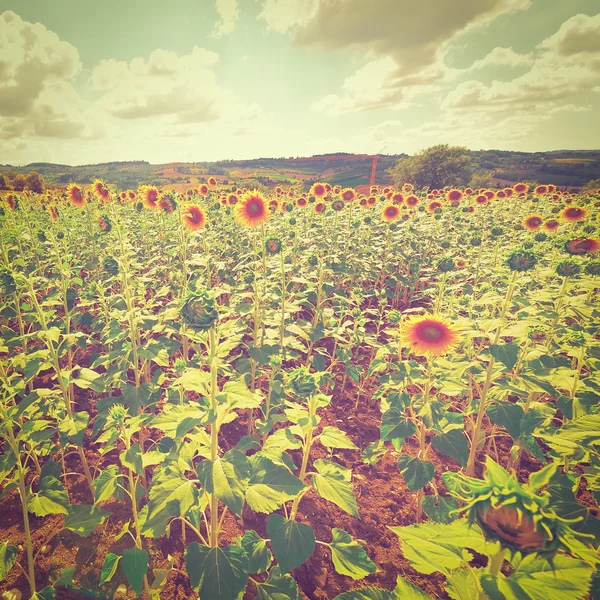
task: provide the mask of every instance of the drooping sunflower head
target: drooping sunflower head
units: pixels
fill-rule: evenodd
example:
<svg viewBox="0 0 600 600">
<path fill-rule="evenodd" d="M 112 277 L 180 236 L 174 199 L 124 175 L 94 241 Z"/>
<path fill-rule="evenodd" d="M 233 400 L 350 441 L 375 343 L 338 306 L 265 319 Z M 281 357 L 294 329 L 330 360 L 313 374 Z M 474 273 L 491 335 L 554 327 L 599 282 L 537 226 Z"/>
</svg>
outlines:
<svg viewBox="0 0 600 600">
<path fill-rule="evenodd" d="M 177 202 L 172 195 L 165 194 L 161 198 L 159 204 L 160 208 L 166 213 L 171 214 L 177 209 Z"/>
<path fill-rule="evenodd" d="M 78 208 L 82 208 L 86 203 L 86 198 L 81 187 L 74 183 L 70 183 L 67 187 L 67 195 L 69 199 L 74 206 Z"/>
<path fill-rule="evenodd" d="M 569 206 L 562 211 L 561 216 L 566 220 L 572 222 L 578 222 L 582 221 L 586 218 L 587 214 L 586 209 L 581 207 Z"/>
<path fill-rule="evenodd" d="M 344 207 L 344 202 L 338 199 L 333 202 L 331 206 L 334 211 L 341 211 Z"/>
<path fill-rule="evenodd" d="M 205 210 L 201 207 L 197 205 L 187 205 L 181 213 L 183 226 L 192 231 L 196 231 L 202 229 L 206 224 L 207 219 Z"/>
<path fill-rule="evenodd" d="M 595 261 L 590 261 L 585 267 L 585 273 L 589 275 L 597 277 L 598 276 L 600 276 L 600 260 L 593 260 Z"/>
<path fill-rule="evenodd" d="M 459 473 L 445 473 L 443 477 L 451 492 L 463 505 L 459 512 L 466 513 L 471 523 L 477 523 L 488 540 L 497 541 L 506 549 L 524 554 L 538 553 L 550 558 L 560 549 L 568 550 L 569 540 L 575 533 L 568 525 L 581 519 L 567 519 L 559 517 L 551 506 L 551 496 L 547 490 L 540 492 L 541 488 L 548 485 L 557 468 L 557 462 L 551 463 L 540 470 L 530 474 L 529 482 L 522 484 L 488 456 L 486 460 L 486 468 L 483 479 L 478 479 Z"/>
<path fill-rule="evenodd" d="M 450 257 L 446 257 L 439 260 L 437 266 L 437 270 L 442 273 L 446 273 L 454 270 L 455 266 L 454 260 Z"/>
<path fill-rule="evenodd" d="M 257 190 L 247 192 L 235 206 L 235 216 L 238 223 L 244 226 L 255 228 L 267 223 L 269 219 L 269 212 L 266 201 L 261 193 Z"/>
<path fill-rule="evenodd" d="M 400 218 L 400 211 L 399 207 L 395 204 L 387 204 L 382 208 L 381 216 L 384 221 L 388 223 L 392 223 Z"/>
<path fill-rule="evenodd" d="M 107 202 L 110 197 L 110 192 L 102 180 L 96 179 L 92 185 L 93 192 L 96 197 L 103 202 Z"/>
<path fill-rule="evenodd" d="M 441 210 L 442 208 L 442 203 L 436 200 L 435 200 L 431 202 L 430 202 L 427 207 L 427 211 L 430 213 L 435 213 L 437 209 Z"/>
<path fill-rule="evenodd" d="M 186 325 L 197 331 L 206 331 L 215 324 L 218 318 L 218 311 L 214 298 L 205 290 L 191 291 L 186 298 L 181 306 L 180 313 Z"/>
<path fill-rule="evenodd" d="M 97 223 L 102 233 L 106 233 L 110 232 L 112 228 L 112 224 L 110 220 L 107 215 L 101 215 L 98 219 Z"/>
<path fill-rule="evenodd" d="M 326 187 L 324 183 L 316 182 L 311 186 L 310 191 L 310 195 L 314 196 L 317 198 L 323 198 L 327 193 Z"/>
<path fill-rule="evenodd" d="M 102 266 L 104 271 L 108 274 L 114 276 L 118 275 L 119 271 L 119 265 L 116 259 L 112 256 L 105 256 L 102 262 Z"/>
<path fill-rule="evenodd" d="M 404 196 L 403 194 L 399 192 L 395 192 L 394 194 L 393 192 L 391 199 L 393 203 L 399 205 L 403 204 L 404 200 Z"/>
<path fill-rule="evenodd" d="M 410 318 L 401 328 L 401 340 L 404 345 L 410 349 L 412 353 L 421 356 L 440 356 L 447 353 L 458 345 L 459 341 L 458 331 L 452 325 L 448 323 L 442 318 L 435 315 L 425 315 Z"/>
<path fill-rule="evenodd" d="M 513 251 L 507 256 L 506 263 L 511 271 L 524 272 L 532 270 L 536 265 L 538 261 L 537 255 L 532 251 L 524 249 L 518 249 Z"/>
<path fill-rule="evenodd" d="M 53 205 L 48 206 L 48 210 L 51 220 L 55 222 L 58 220 L 59 214 L 57 207 Z"/>
<path fill-rule="evenodd" d="M 523 226 L 530 231 L 538 231 L 543 223 L 543 218 L 538 215 L 528 215 L 523 221 Z"/>
<path fill-rule="evenodd" d="M 590 253 L 597 253 L 600 249 L 600 240 L 592 238 L 586 238 L 581 237 L 573 239 L 567 241 L 564 246 L 564 250 L 570 254 L 575 255 L 584 255 Z"/>
<path fill-rule="evenodd" d="M 556 269 L 556 273 L 560 276 L 565 277 L 569 277 L 574 276 L 580 273 L 581 268 L 579 264 L 571 260 L 564 260 L 557 264 Z"/>
</svg>

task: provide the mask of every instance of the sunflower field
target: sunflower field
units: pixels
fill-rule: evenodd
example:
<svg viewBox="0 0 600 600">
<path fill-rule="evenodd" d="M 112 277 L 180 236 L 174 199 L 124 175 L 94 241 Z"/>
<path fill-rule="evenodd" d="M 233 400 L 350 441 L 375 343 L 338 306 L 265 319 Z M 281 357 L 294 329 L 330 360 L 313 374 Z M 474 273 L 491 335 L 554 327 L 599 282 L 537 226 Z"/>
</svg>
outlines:
<svg viewBox="0 0 600 600">
<path fill-rule="evenodd" d="M 578 195 L 523 183 L 504 190 L 372 188 L 368 195 L 318 182 L 307 192 L 277 188 L 269 192 L 224 187 L 210 178 L 184 195 L 143 185 L 139 190 L 116 190 L 102 182 L 42 194 L 9 192 L 1 199 L 0 340 L 0 586 L 5 600 L 71 600 L 87 598 L 318 600 L 519 600 L 600 598 L 600 403 L 600 259 L 599 194 Z"/>
</svg>

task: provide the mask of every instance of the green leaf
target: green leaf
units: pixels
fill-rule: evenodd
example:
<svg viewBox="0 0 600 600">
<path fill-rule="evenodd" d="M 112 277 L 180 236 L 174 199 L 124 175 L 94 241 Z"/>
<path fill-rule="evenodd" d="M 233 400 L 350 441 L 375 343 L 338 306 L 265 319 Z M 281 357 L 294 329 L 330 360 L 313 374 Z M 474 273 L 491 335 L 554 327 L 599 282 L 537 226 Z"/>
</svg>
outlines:
<svg viewBox="0 0 600 600">
<path fill-rule="evenodd" d="M 493 423 L 505 429 L 514 440 L 519 438 L 521 431 L 521 422 L 525 414 L 524 410 L 520 405 L 505 401 L 491 404 L 486 410 L 487 415 Z"/>
<path fill-rule="evenodd" d="M 377 568 L 368 556 L 362 546 L 351 537 L 348 533 L 340 529 L 332 528 L 332 541 L 330 545 L 334 567 L 337 573 L 348 576 L 355 580 L 360 579 L 372 573 L 376 572 Z"/>
<path fill-rule="evenodd" d="M 399 527 L 388 527 L 401 538 L 402 553 L 410 561 L 413 568 L 422 573 L 429 574 L 439 571 L 446 574 L 453 570 L 465 565 L 472 556 L 464 549 L 469 548 L 486 555 L 488 545 L 483 537 L 479 528 L 475 526 L 469 526 L 467 519 L 462 518 L 446 525 L 435 523 L 422 523 L 418 525 Z"/>
<path fill-rule="evenodd" d="M 30 600 L 55 600 L 56 596 L 56 590 L 51 586 L 47 586 L 39 591 L 38 591 L 31 596 Z"/>
<path fill-rule="evenodd" d="M 478 587 L 477 582 L 484 569 L 480 569 L 466 568 L 453 571 L 452 576 L 447 585 L 446 590 L 449 596 L 454 600 L 479 600 L 481 596 Z"/>
<path fill-rule="evenodd" d="M 331 501 L 345 511 L 354 516 L 359 517 L 358 508 L 350 480 L 351 474 L 349 470 L 333 462 L 321 459 L 314 461 L 314 466 L 318 473 L 312 476 L 312 484 L 319 495 L 325 499 Z"/>
<path fill-rule="evenodd" d="M 286 501 L 295 498 L 306 486 L 284 466 L 275 464 L 264 456 L 256 455 L 250 458 L 251 474 L 246 493 L 246 501 L 252 510 L 263 513 L 271 513 L 281 506 Z"/>
<path fill-rule="evenodd" d="M 91 389 L 94 391 L 99 393 L 104 391 L 105 387 L 102 376 L 98 373 L 88 368 L 81 368 L 77 370 L 77 378 L 71 378 L 71 382 L 81 389 Z"/>
<path fill-rule="evenodd" d="M 431 439 L 431 443 L 438 451 L 447 456 L 456 460 L 462 467 L 466 466 L 469 454 L 468 442 L 463 430 L 453 429 L 445 433 L 440 434 Z"/>
<path fill-rule="evenodd" d="M 409 455 L 403 454 L 398 457 L 398 465 L 403 478 L 409 490 L 413 492 L 423 488 L 427 483 L 433 479 L 435 472 L 435 468 L 433 463 L 417 458 L 410 457 Z"/>
<path fill-rule="evenodd" d="M 187 548 L 185 554 L 185 563 L 192 587 L 199 590 L 199 597 L 214 600 L 237 600 L 241 592 L 245 589 L 248 579 L 248 558 L 245 551 L 240 546 L 234 546 L 210 548 L 193 541 Z"/>
<path fill-rule="evenodd" d="M 54 587 L 63 586 L 61 587 L 72 588 L 73 586 L 73 579 L 75 572 L 75 567 L 61 569 L 59 576 L 53 584 Z"/>
<path fill-rule="evenodd" d="M 252 574 L 259 574 L 267 571 L 273 559 L 272 554 L 266 544 L 266 540 L 262 538 L 253 530 L 247 530 L 241 541 L 242 548 L 244 549 L 248 557 L 248 572 Z"/>
<path fill-rule="evenodd" d="M 346 434 L 336 427 L 330 426 L 325 426 L 319 436 L 320 443 L 327 448 L 344 449 L 350 449 L 355 450 L 359 448 L 348 438 Z"/>
<path fill-rule="evenodd" d="M 410 436 L 415 433 L 416 427 L 412 422 L 408 420 L 401 410 L 396 408 L 392 408 L 383 414 L 380 429 L 380 439 L 383 441 L 387 441 L 395 439 L 403 439 Z"/>
<path fill-rule="evenodd" d="M 271 546 L 276 559 L 277 559 L 281 572 L 285 574 L 302 564 L 310 557 L 314 550 L 315 542 L 315 537 L 313 529 L 309 525 L 286 519 L 280 515 L 274 514 L 267 519 L 267 532 L 271 541 Z"/>
<path fill-rule="evenodd" d="M 458 508 L 458 502 L 453 498 L 449 496 L 425 496 L 422 500 L 422 506 L 425 513 L 433 522 L 447 524 L 455 520 L 456 515 L 450 514 Z"/>
<path fill-rule="evenodd" d="M 269 572 L 267 580 L 263 583 L 257 583 L 257 600 L 301 600 L 300 593 L 294 580 L 289 574 L 281 575 L 278 567 L 274 567 Z"/>
<path fill-rule="evenodd" d="M 152 485 L 149 492 L 149 497 L 147 518 L 142 528 L 142 533 L 149 537 L 160 537 L 164 532 L 169 519 L 183 516 L 197 503 L 199 494 L 196 483 L 187 479 L 179 468 L 171 466 L 158 469 L 154 474 Z"/>
<path fill-rule="evenodd" d="M 18 554 L 18 550 L 16 546 L 10 545 L 6 542 L 2 542 L 4 543 L 0 543 L 0 581 L 4 580 L 6 576 L 14 564 L 16 560 Z"/>
<path fill-rule="evenodd" d="M 249 390 L 245 382 L 244 377 L 236 381 L 229 381 L 224 384 L 222 390 L 222 395 L 224 394 L 227 402 L 232 409 L 245 409 L 258 408 L 261 404 L 262 401 L 260 396 L 257 392 Z"/>
<path fill-rule="evenodd" d="M 68 509 L 68 513 L 65 519 L 65 528 L 78 534 L 83 537 L 88 537 L 95 527 L 103 522 L 111 513 L 94 505 L 71 505 Z"/>
<path fill-rule="evenodd" d="M 59 432 L 68 437 L 69 441 L 79 446 L 83 445 L 83 439 L 85 432 L 85 430 L 89 422 L 89 414 L 83 410 L 79 412 L 75 412 L 72 419 L 66 417 L 57 423 Z"/>
<path fill-rule="evenodd" d="M 138 597 L 142 594 L 144 576 L 147 574 L 149 557 L 148 552 L 144 549 L 134 547 L 123 551 L 121 565 L 123 571 L 129 583 L 136 593 Z"/>
<path fill-rule="evenodd" d="M 239 472 L 234 464 L 225 457 L 221 458 L 219 457 L 215 461 L 207 460 L 200 462 L 197 468 L 198 476 L 201 483 L 209 494 L 213 494 L 238 516 L 241 516 L 244 504 L 246 483 L 245 478 L 241 477 Z"/>
<path fill-rule="evenodd" d="M 598 453 L 600 444 L 600 414 L 582 416 L 570 422 L 551 434 L 537 434 L 551 447 L 561 455 L 569 457 L 588 452 Z"/>
<path fill-rule="evenodd" d="M 128 450 L 121 452 L 120 456 L 121 464 L 135 473 L 142 476 L 143 470 L 142 451 L 140 445 L 137 443 L 133 443 Z"/>
<path fill-rule="evenodd" d="M 480 580 L 483 590 L 491 598 L 502 598 L 506 600 L 542 600 L 558 598 L 562 600 L 583 600 L 588 594 L 594 569 L 584 562 L 562 554 L 557 554 L 551 562 L 533 555 L 526 556 L 512 574 L 508 577 L 485 574 Z"/>
<path fill-rule="evenodd" d="M 67 492 L 60 482 L 55 477 L 45 477 L 39 483 L 39 491 L 30 495 L 28 503 L 28 510 L 37 516 L 41 517 L 52 514 L 68 514 L 68 510 L 70 505 Z"/>
<path fill-rule="evenodd" d="M 419 588 L 398 575 L 396 585 L 393 592 L 395 596 L 398 600 L 431 600 L 431 597 Z"/>
<path fill-rule="evenodd" d="M 122 556 L 111 553 L 108 553 L 106 557 L 101 570 L 100 585 L 110 582 L 115 573 Z"/>
<path fill-rule="evenodd" d="M 94 492 L 94 501 L 97 503 L 108 500 L 112 498 L 120 499 L 122 496 L 121 490 L 118 486 L 118 480 L 121 476 L 121 473 L 116 465 L 111 465 L 99 474 L 93 482 Z"/>
<path fill-rule="evenodd" d="M 412 600 L 411 596 L 407 596 L 401 598 L 392 591 L 382 588 L 371 586 L 369 586 L 342 593 L 334 598 L 334 600 Z"/>
<path fill-rule="evenodd" d="M 500 362 L 510 371 L 516 364 L 518 360 L 519 346 L 513 343 L 508 343 L 506 344 L 498 345 L 494 344 L 490 345 L 489 350 L 491 354 L 496 360 Z"/>
</svg>

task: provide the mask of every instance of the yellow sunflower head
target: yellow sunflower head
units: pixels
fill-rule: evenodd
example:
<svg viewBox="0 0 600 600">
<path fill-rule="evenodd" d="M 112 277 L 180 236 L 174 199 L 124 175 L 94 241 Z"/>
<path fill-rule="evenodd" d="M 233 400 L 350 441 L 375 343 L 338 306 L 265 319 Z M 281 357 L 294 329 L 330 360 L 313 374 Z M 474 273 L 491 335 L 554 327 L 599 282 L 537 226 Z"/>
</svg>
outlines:
<svg viewBox="0 0 600 600">
<path fill-rule="evenodd" d="M 429 356 L 427 355 L 439 356 L 447 353 L 458 345 L 459 341 L 458 331 L 450 324 L 440 317 L 435 315 L 420 315 L 409 319 L 401 328 L 401 340 L 404 346 L 409 348 L 413 354 L 421 356 Z"/>
</svg>

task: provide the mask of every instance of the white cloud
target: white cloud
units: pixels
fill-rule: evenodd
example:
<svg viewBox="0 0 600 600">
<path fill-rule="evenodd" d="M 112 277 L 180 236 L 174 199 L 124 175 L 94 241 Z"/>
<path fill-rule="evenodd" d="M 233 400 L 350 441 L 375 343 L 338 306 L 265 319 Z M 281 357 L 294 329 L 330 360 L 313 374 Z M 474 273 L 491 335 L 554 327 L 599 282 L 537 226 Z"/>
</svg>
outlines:
<svg viewBox="0 0 600 600">
<path fill-rule="evenodd" d="M 30 135 L 67 138 L 83 136 L 86 129 L 83 116 L 86 106 L 76 93 L 71 82 L 81 72 L 81 64 L 77 50 L 70 44 L 60 40 L 56 34 L 38 23 L 34 24 L 23 20 L 13 12 L 7 11 L 0 14 L 0 137 L 8 139 Z"/>
<path fill-rule="evenodd" d="M 128 63 L 114 60 L 103 61 L 92 71 L 91 80 L 93 88 L 106 92 L 97 103 L 117 119 L 141 119 L 160 116 L 171 116 L 181 123 L 203 122 L 215 120 L 225 114 L 238 112 L 243 108 L 230 93 L 219 86 L 213 68 L 219 60 L 218 54 L 195 46 L 189 54 L 179 56 L 174 52 L 158 49 L 152 52 L 147 61 L 138 56 Z"/>
<path fill-rule="evenodd" d="M 297 25 L 310 19 L 319 3 L 319 0 L 264 0 L 262 9 L 258 17 L 267 23 L 267 29 L 281 33 L 285 33 Z"/>
<path fill-rule="evenodd" d="M 293 4 L 295 9 L 286 15 L 294 15 L 285 26 L 293 29 L 293 43 L 298 46 L 330 50 L 349 50 L 360 54 L 366 63 L 356 74 L 346 80 L 341 93 L 330 95 L 313 104 L 316 108 L 332 114 L 394 106 L 411 94 L 422 93 L 454 73 L 443 64 L 443 54 L 449 43 L 468 30 L 483 26 L 501 14 L 525 9 L 531 4 L 529 0 L 400 0 L 315 0 L 311 11 L 299 11 L 302 0 L 296 0 Z M 353 81 L 368 81 L 369 86 L 357 91 Z M 263 13 L 270 7 L 282 5 L 272 0 L 266 0 Z M 276 21 L 270 27 L 283 29 L 284 20 Z M 420 88 L 412 92 L 410 88 Z"/>
<path fill-rule="evenodd" d="M 507 67 L 514 68 L 528 66 L 532 64 L 534 60 L 532 54 L 519 54 L 509 47 L 496 47 L 491 52 L 481 59 L 477 60 L 469 67 L 468 71 L 476 71 L 491 67 Z"/>
<path fill-rule="evenodd" d="M 216 0 L 216 8 L 220 18 L 216 25 L 215 30 L 213 35 L 216 37 L 220 37 L 232 33 L 235 29 L 235 28 L 239 13 L 237 0 Z"/>
<path fill-rule="evenodd" d="M 553 50 L 558 55 L 567 57 L 575 55 L 597 54 L 600 53 L 600 14 L 593 16 L 589 16 L 582 14 L 578 14 L 565 21 L 554 35 L 548 38 L 538 45 L 538 48 L 546 50 Z"/>
</svg>

